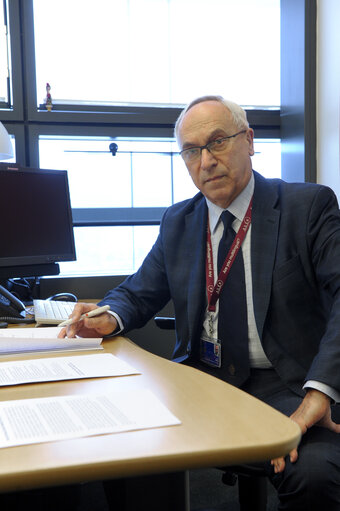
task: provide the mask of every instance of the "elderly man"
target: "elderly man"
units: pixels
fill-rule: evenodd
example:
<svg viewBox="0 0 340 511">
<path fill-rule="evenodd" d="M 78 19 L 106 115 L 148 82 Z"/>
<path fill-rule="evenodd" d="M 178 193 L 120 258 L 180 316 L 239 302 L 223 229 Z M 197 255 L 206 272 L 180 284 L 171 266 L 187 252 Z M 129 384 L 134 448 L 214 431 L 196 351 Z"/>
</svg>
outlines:
<svg viewBox="0 0 340 511">
<path fill-rule="evenodd" d="M 277 408 L 298 423 L 303 434 L 301 445 L 286 458 L 277 459 L 267 464 L 268 475 L 278 491 L 280 510 L 340 510 L 340 426 L 332 419 L 339 410 L 340 381 L 340 217 L 336 199 L 330 188 L 312 184 L 290 184 L 278 179 L 268 180 L 252 170 L 253 134 L 242 108 L 217 96 L 207 96 L 194 101 L 183 111 L 176 124 L 176 134 L 184 161 L 193 180 L 200 192 L 193 198 L 170 207 L 163 216 L 158 239 L 138 271 L 106 296 L 100 305 L 109 304 L 111 311 L 95 318 L 82 320 L 68 327 L 67 335 L 115 335 L 142 326 L 172 298 L 176 319 L 176 344 L 173 358 L 198 368 L 237 386 Z M 96 306 L 80 304 L 75 307 L 73 318 L 78 321 L 81 314 Z"/>
</svg>

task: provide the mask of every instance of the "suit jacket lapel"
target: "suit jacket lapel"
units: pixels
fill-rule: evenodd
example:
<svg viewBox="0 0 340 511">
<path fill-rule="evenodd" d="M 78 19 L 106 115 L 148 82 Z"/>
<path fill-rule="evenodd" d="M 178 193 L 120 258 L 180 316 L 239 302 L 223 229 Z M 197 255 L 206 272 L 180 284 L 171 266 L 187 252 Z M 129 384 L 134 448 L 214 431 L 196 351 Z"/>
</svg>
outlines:
<svg viewBox="0 0 340 511">
<path fill-rule="evenodd" d="M 278 186 L 272 181 L 268 181 L 254 171 L 255 177 L 255 184 L 252 214 L 251 249 L 252 278 L 253 286 L 253 296 L 254 310 L 259 336 L 261 337 L 270 299 L 272 280 L 272 276 L 276 252 L 279 226 L 280 212 L 277 207 L 278 197 Z"/>
<path fill-rule="evenodd" d="M 205 305 L 205 265 L 206 243 L 207 207 L 204 197 L 198 202 L 193 212 L 186 216 L 185 221 L 185 228 L 188 234 L 187 240 L 191 250 L 191 258 L 186 263 L 189 269 L 188 302 L 188 322 L 190 335 L 190 339 L 195 339 L 202 324 L 202 315 Z"/>
</svg>

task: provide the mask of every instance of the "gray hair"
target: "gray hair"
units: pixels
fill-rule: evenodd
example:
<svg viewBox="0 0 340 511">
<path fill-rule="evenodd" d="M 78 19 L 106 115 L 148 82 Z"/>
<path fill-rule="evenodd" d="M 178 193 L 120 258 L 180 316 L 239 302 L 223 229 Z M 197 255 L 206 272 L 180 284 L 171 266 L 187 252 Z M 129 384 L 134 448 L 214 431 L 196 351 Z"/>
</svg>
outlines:
<svg viewBox="0 0 340 511">
<path fill-rule="evenodd" d="M 228 109 L 231 114 L 234 123 L 237 129 L 248 129 L 249 125 L 245 111 L 242 107 L 237 104 L 218 95 L 207 95 L 195 99 L 187 105 L 181 113 L 176 122 L 174 131 L 176 139 L 178 140 L 178 135 L 179 127 L 186 113 L 194 106 L 200 103 L 208 101 L 216 101 L 221 103 Z"/>
</svg>

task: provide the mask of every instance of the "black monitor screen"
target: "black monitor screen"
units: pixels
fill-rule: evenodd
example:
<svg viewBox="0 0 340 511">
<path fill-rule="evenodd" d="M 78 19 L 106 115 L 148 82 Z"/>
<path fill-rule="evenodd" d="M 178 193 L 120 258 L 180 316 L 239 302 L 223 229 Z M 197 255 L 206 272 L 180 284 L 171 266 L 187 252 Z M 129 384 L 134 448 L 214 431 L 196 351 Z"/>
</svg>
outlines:
<svg viewBox="0 0 340 511">
<path fill-rule="evenodd" d="M 49 170 L 25 168 L 7 168 L 3 165 L 0 169 L 0 232 L 1 236 L 0 247 L 0 267 L 14 267 L 13 271 L 15 275 L 15 267 L 33 265 L 42 265 L 58 262 L 76 260 L 75 251 L 67 172 L 59 170 Z"/>
</svg>

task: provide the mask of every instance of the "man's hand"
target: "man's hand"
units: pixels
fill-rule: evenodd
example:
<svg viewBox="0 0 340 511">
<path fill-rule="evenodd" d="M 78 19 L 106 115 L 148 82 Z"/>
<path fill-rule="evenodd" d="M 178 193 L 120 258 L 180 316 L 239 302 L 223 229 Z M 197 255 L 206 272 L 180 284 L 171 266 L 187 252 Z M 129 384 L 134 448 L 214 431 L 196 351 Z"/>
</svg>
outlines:
<svg viewBox="0 0 340 511">
<path fill-rule="evenodd" d="M 80 319 L 82 315 L 99 307 L 97 305 L 84 303 L 77 303 L 74 308 L 70 318 L 75 322 L 68 326 L 69 327 L 62 328 L 58 336 L 60 338 L 68 337 L 71 338 L 76 336 L 85 337 L 100 337 L 111 334 L 117 327 L 117 321 L 112 315 L 107 312 L 91 318 L 84 318 Z"/>
<path fill-rule="evenodd" d="M 295 422 L 299 425 L 303 436 L 307 430 L 313 426 L 321 426 L 340 434 L 340 424 L 336 424 L 331 417 L 330 398 L 325 394 L 317 390 L 312 389 L 308 390 L 304 399 L 298 408 L 290 417 Z M 274 467 L 274 472 L 278 473 L 283 471 L 285 467 L 285 461 L 283 457 L 271 460 L 271 463 Z M 289 456 L 292 463 L 296 462 L 298 458 L 298 454 L 297 447 L 290 452 Z"/>
</svg>

